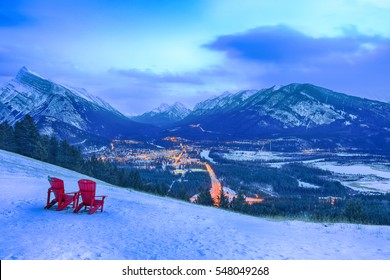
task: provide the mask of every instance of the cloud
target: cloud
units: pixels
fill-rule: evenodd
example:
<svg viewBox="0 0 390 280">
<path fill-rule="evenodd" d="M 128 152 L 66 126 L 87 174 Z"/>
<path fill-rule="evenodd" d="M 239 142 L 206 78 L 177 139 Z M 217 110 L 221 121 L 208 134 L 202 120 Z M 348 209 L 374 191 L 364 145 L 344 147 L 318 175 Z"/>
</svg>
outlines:
<svg viewBox="0 0 390 280">
<path fill-rule="evenodd" d="M 254 64 L 263 71 L 254 76 L 253 84 L 285 84 L 295 82 L 305 82 L 317 84 L 331 89 L 343 91 L 350 94 L 365 96 L 369 98 L 390 99 L 390 88 L 386 86 L 390 69 L 390 38 L 376 35 L 366 35 L 361 33 L 352 26 L 347 26 L 342 29 L 343 35 L 336 37 L 314 37 L 310 36 L 284 25 L 265 26 L 249 30 L 245 32 L 220 36 L 213 41 L 203 46 L 210 50 L 225 53 L 226 57 L 225 66 L 228 67 L 233 64 L 241 64 L 241 68 L 236 71 L 250 71 Z"/>
<path fill-rule="evenodd" d="M 172 84 L 194 84 L 198 85 L 203 83 L 197 76 L 192 73 L 175 74 L 168 72 L 160 73 L 156 73 L 150 70 L 129 69 L 123 70 L 125 69 L 110 69 L 109 72 L 118 75 L 123 76 L 138 82 L 141 83 L 147 82 L 165 84 L 163 83 Z"/>
<path fill-rule="evenodd" d="M 385 42 L 380 36 L 368 36 L 360 34 L 353 28 L 343 30 L 349 34 L 338 37 L 328 37 L 316 38 L 308 36 L 298 31 L 283 25 L 276 26 L 266 26 L 253 29 L 243 33 L 221 36 L 210 43 L 203 46 L 211 50 L 225 52 L 229 58 L 241 59 L 271 63 L 293 63 L 326 59 L 334 57 L 349 57 L 354 54 L 367 50 L 367 46 L 376 46 Z"/>
</svg>

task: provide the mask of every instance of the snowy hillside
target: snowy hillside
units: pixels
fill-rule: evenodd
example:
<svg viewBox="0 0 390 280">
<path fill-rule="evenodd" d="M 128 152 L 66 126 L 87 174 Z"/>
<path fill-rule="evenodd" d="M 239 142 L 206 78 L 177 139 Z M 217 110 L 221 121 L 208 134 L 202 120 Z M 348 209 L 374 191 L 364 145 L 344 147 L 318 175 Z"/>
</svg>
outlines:
<svg viewBox="0 0 390 280">
<path fill-rule="evenodd" d="M 199 259 L 390 259 L 390 227 L 343 224 L 328 224 L 293 221 L 276 221 L 237 214 L 209 207 L 205 207 L 119 188 L 97 180 L 97 195 L 108 195 L 104 212 L 91 215 L 85 213 L 73 214 L 70 209 L 59 212 L 52 210 L 43 210 L 49 185 L 46 179 L 48 175 L 62 178 L 65 182 L 66 191 L 77 191 L 77 180 L 86 176 L 71 171 L 4 151 L 0 151 L 0 252 L 0 259 Z"/>
</svg>

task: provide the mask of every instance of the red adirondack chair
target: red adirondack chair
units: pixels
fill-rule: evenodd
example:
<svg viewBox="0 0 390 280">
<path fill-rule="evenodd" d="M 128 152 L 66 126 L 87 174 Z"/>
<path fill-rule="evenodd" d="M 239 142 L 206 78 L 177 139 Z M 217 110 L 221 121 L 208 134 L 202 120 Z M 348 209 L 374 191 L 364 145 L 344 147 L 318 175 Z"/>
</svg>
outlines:
<svg viewBox="0 0 390 280">
<path fill-rule="evenodd" d="M 96 190 L 96 182 L 86 179 L 82 179 L 78 181 L 79 189 L 80 189 L 79 193 L 82 199 L 82 203 L 78 204 L 79 198 L 77 198 L 77 205 L 73 213 L 77 213 L 83 206 L 86 211 L 87 206 L 88 208 L 89 206 L 89 214 L 93 214 L 94 213 L 100 208 L 102 213 L 104 205 L 104 200 L 106 196 L 95 196 Z M 96 198 L 100 198 L 101 199 L 96 199 Z"/>
<path fill-rule="evenodd" d="M 49 176 L 48 179 L 51 187 L 48 190 L 47 199 L 47 203 L 44 209 L 48 209 L 55 205 L 57 202 L 57 209 L 55 210 L 59 211 L 65 209 L 68 205 L 72 204 L 73 209 L 76 205 L 76 201 L 78 196 L 78 192 L 75 192 L 65 193 L 64 188 L 64 181 L 60 179 L 52 177 Z M 54 199 L 50 201 L 52 192 L 54 195 Z"/>
</svg>

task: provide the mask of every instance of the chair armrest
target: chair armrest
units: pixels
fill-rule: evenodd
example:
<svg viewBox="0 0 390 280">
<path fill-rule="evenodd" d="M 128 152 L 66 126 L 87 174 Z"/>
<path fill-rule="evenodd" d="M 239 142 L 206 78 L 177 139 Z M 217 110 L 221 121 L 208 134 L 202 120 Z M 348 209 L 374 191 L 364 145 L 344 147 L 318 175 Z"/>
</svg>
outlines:
<svg viewBox="0 0 390 280">
<path fill-rule="evenodd" d="M 96 198 L 100 197 L 104 199 L 108 196 L 105 195 L 103 196 L 95 196 L 95 198 Z"/>
<path fill-rule="evenodd" d="M 72 195 L 79 194 L 79 192 L 71 192 L 67 193 L 63 193 L 66 195 Z"/>
</svg>

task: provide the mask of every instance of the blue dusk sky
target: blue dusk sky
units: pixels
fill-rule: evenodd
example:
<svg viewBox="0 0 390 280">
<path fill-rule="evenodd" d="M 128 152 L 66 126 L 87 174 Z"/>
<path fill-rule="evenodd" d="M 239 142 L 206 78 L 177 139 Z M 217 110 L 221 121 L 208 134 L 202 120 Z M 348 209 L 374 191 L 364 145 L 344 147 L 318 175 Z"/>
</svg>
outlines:
<svg viewBox="0 0 390 280">
<path fill-rule="evenodd" d="M 323 1 L 301 0 L 290 1 L 274 0 L 183 0 L 174 1 L 162 0 L 149 1 L 131 0 L 125 1 L 109 0 L 0 0 L 0 84 L 4 84 L 15 76 L 22 65 L 53 81 L 85 89 L 109 102 L 123 113 L 135 114 L 150 110 L 164 102 L 169 103 L 179 101 L 191 108 L 199 101 L 227 91 L 235 92 L 244 89 L 257 89 L 296 82 L 313 84 L 349 94 L 384 101 L 390 101 L 390 0 L 331 0 Z"/>
</svg>

